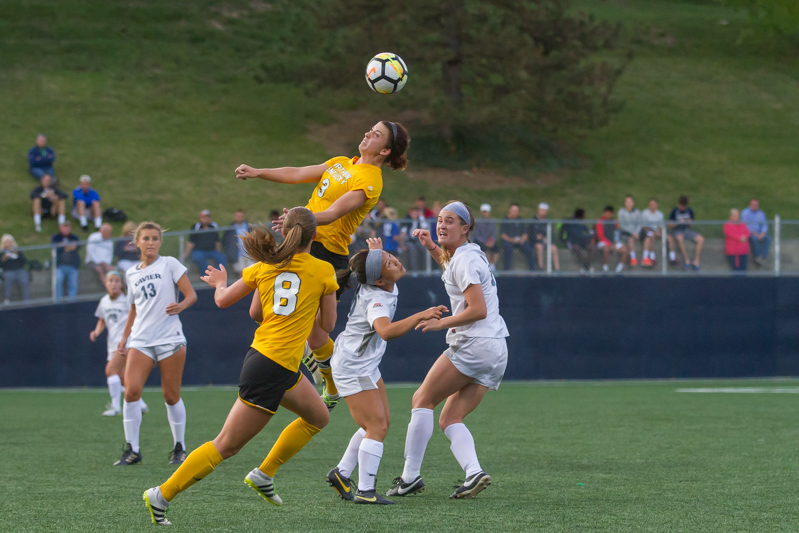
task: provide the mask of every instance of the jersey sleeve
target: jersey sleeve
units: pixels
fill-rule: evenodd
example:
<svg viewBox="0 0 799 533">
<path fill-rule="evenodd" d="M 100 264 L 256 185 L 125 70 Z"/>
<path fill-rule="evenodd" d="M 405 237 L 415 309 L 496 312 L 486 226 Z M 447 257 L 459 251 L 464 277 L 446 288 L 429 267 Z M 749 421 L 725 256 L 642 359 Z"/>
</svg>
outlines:
<svg viewBox="0 0 799 533">
<path fill-rule="evenodd" d="M 179 262 L 176 258 L 172 257 L 168 257 L 168 263 L 169 270 L 171 274 L 173 283 L 177 283 L 180 278 L 187 272 L 187 267 Z"/>
<path fill-rule="evenodd" d="M 382 173 L 379 169 L 375 171 L 369 168 L 354 173 L 349 190 L 352 191 L 362 190 L 366 194 L 367 200 L 378 199 L 382 192 Z M 356 168 L 362 165 L 354 165 Z"/>
<path fill-rule="evenodd" d="M 325 162 L 328 168 L 332 168 L 335 164 L 344 162 L 349 160 L 349 158 L 345 156 L 339 156 L 331 159 Z"/>
<path fill-rule="evenodd" d="M 365 313 L 368 322 L 371 327 L 376 319 L 383 317 L 390 318 L 390 307 L 392 294 L 381 290 L 386 295 L 375 293 L 366 298 L 364 304 L 366 306 Z"/>
<path fill-rule="evenodd" d="M 104 309 L 103 300 L 102 298 L 98 304 L 98 305 L 94 314 L 96 318 L 104 319 Z"/>
<path fill-rule="evenodd" d="M 480 273 L 484 263 L 477 257 L 472 254 L 470 254 L 457 262 L 453 261 L 452 281 L 463 293 L 470 285 L 477 284 L 481 284 L 481 278 Z"/>
<path fill-rule="evenodd" d="M 247 287 L 251 289 L 257 289 L 257 277 L 260 271 L 260 262 L 255 264 L 247 267 L 243 270 L 242 275 L 242 279 Z"/>
<path fill-rule="evenodd" d="M 323 295 L 326 296 L 337 291 L 339 288 L 337 281 L 335 270 L 331 264 L 325 262 L 324 264 L 326 268 L 324 270 L 322 283 L 323 285 Z"/>
</svg>

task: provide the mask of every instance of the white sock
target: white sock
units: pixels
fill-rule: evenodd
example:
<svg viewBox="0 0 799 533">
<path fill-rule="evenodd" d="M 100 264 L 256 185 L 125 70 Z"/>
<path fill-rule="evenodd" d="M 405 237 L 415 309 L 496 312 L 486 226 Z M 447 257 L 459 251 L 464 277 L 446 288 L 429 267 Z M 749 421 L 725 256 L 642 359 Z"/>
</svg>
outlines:
<svg viewBox="0 0 799 533">
<path fill-rule="evenodd" d="M 669 259 L 672 261 L 676 260 L 676 252 L 674 251 L 670 251 L 669 254 Z"/>
<path fill-rule="evenodd" d="M 359 447 L 365 436 L 366 432 L 363 428 L 359 428 L 352 437 L 346 450 L 342 458 L 337 467 L 343 476 L 349 478 L 358 462 Z"/>
<path fill-rule="evenodd" d="M 33 218 L 35 225 L 41 225 L 41 215 L 39 214 L 35 214 L 34 213 Z"/>
<path fill-rule="evenodd" d="M 139 452 L 139 434 L 142 418 L 141 408 L 138 401 L 131 402 L 123 401 L 123 424 L 126 442 L 131 444 L 132 450 L 137 453 Z"/>
<path fill-rule="evenodd" d="M 58 221 L 59 225 L 60 225 L 64 224 L 66 220 L 66 216 L 63 214 L 59 214 L 58 217 Z"/>
<path fill-rule="evenodd" d="M 98 229 L 101 227 L 102 223 L 102 217 L 94 217 L 94 220 L 93 220 L 95 228 Z"/>
<path fill-rule="evenodd" d="M 121 410 L 121 378 L 117 374 L 107 377 L 107 383 L 111 400 L 111 404 L 113 409 L 117 410 Z"/>
<path fill-rule="evenodd" d="M 359 475 L 358 490 L 362 492 L 371 491 L 375 489 L 375 477 L 378 470 L 383 451 L 383 443 L 365 437 L 360 444 L 358 455 Z"/>
<path fill-rule="evenodd" d="M 464 471 L 467 478 L 480 472 L 481 468 L 476 453 L 474 440 L 468 428 L 462 423 L 457 423 L 449 426 L 444 430 L 445 434 L 451 441 L 451 449 L 456 459 Z"/>
<path fill-rule="evenodd" d="M 170 427 L 172 431 L 174 444 L 180 443 L 186 451 L 185 438 L 186 412 L 182 397 L 176 404 L 172 405 L 166 404 L 168 418 Z"/>
<path fill-rule="evenodd" d="M 83 216 L 82 215 L 79 219 L 81 227 L 83 227 L 87 225 L 87 217 Z"/>
<path fill-rule="evenodd" d="M 636 259 L 636 253 L 635 251 L 631 251 L 630 254 L 630 258 L 632 259 Z"/>
<path fill-rule="evenodd" d="M 434 424 L 433 415 L 433 410 L 421 408 L 412 409 L 412 417 L 407 429 L 404 457 L 405 457 L 405 464 L 402 476 L 403 481 L 407 483 L 411 482 L 420 475 L 420 470 L 427 444 L 432 436 Z"/>
<path fill-rule="evenodd" d="M 139 401 L 140 403 L 140 407 L 142 411 L 148 410 L 148 407 L 142 397 Z M 122 389 L 124 396 L 124 386 Z"/>
</svg>

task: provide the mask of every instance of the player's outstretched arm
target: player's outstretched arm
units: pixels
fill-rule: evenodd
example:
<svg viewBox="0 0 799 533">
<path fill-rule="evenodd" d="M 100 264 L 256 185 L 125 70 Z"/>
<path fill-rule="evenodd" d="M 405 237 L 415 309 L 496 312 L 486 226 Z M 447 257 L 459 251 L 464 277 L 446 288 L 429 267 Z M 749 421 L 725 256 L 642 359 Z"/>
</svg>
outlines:
<svg viewBox="0 0 799 533">
<path fill-rule="evenodd" d="M 368 247 L 369 250 L 377 249 L 382 251 L 383 247 L 382 239 L 378 237 L 376 238 L 371 237 L 366 240 Z"/>
<path fill-rule="evenodd" d="M 167 306 L 166 311 L 167 315 L 176 315 L 194 304 L 197 300 L 197 296 L 188 278 L 186 272 L 178 279 L 177 286 L 185 298 L 179 303 L 172 303 Z"/>
<path fill-rule="evenodd" d="M 204 276 L 203 275 L 200 279 L 215 288 L 214 300 L 218 307 L 223 308 L 227 308 L 254 290 L 247 286 L 241 278 L 228 288 L 227 283 L 227 273 L 225 267 L 221 264 L 219 269 L 209 265 Z"/>
<path fill-rule="evenodd" d="M 318 225 L 325 225 L 329 224 L 351 212 L 361 207 L 366 203 L 367 199 L 366 193 L 362 190 L 353 190 L 344 194 L 334 202 L 324 211 L 314 213 Z"/>
<path fill-rule="evenodd" d="M 90 341 L 95 342 L 98 336 L 104 331 L 105 327 L 105 322 L 102 318 L 98 318 L 98 321 L 95 327 L 90 334 Z"/>
<path fill-rule="evenodd" d="M 466 301 L 466 308 L 462 313 L 441 319 L 433 318 L 419 322 L 415 329 L 422 329 L 423 332 L 436 331 L 467 325 L 486 318 L 487 314 L 487 310 L 484 296 L 480 284 L 473 284 L 468 286 L 464 293 Z"/>
<path fill-rule="evenodd" d="M 415 327 L 422 321 L 436 319 L 440 319 L 443 313 L 449 312 L 446 306 L 440 305 L 415 314 L 398 321 L 392 322 L 386 317 L 377 318 L 373 323 L 374 329 L 383 340 L 388 341 L 403 336 Z"/>
<path fill-rule="evenodd" d="M 442 258 L 442 251 L 438 245 L 433 241 L 429 230 L 415 229 L 412 235 L 418 238 L 420 242 L 429 252 L 434 260 L 439 264 L 441 264 Z"/>
<path fill-rule="evenodd" d="M 237 179 L 247 180 L 248 179 L 261 179 L 281 183 L 287 183 L 289 184 L 318 182 L 328 167 L 324 164 L 301 167 L 284 167 L 271 169 L 267 168 L 259 169 L 243 164 L 236 168 L 235 173 Z"/>
</svg>

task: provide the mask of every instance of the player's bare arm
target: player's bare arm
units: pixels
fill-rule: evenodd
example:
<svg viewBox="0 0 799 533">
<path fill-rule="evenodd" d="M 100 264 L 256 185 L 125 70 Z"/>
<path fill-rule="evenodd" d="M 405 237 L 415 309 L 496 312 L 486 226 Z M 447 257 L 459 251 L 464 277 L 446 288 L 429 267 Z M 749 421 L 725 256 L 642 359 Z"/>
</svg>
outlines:
<svg viewBox="0 0 799 533">
<path fill-rule="evenodd" d="M 449 311 L 446 306 L 439 305 L 397 321 L 392 323 L 387 317 L 381 317 L 376 319 L 373 324 L 374 329 L 383 340 L 388 341 L 403 336 L 423 321 L 441 318 L 442 314 Z"/>
<path fill-rule="evenodd" d="M 243 164 L 236 168 L 235 173 L 237 179 L 245 180 L 250 179 L 261 179 L 281 183 L 295 184 L 300 183 L 313 183 L 318 182 L 328 167 L 323 163 L 321 164 L 302 167 L 284 167 L 271 169 L 267 168 L 259 169 Z"/>
<path fill-rule="evenodd" d="M 178 280 L 177 285 L 184 297 L 184 299 L 179 303 L 170 303 L 165 310 L 168 315 L 176 315 L 194 304 L 197 300 L 197 296 L 185 272 Z"/>
<path fill-rule="evenodd" d="M 429 230 L 415 229 L 412 235 L 418 238 L 420 242 L 429 252 L 434 260 L 440 265 L 442 261 L 442 251 L 438 245 L 433 241 Z"/>
<path fill-rule="evenodd" d="M 480 284 L 471 284 L 463 293 L 466 300 L 466 309 L 459 314 L 441 319 L 433 318 L 419 322 L 415 329 L 422 329 L 423 332 L 436 331 L 467 325 L 486 318 L 487 314 L 487 310 L 484 296 Z"/>
<path fill-rule="evenodd" d="M 361 207 L 366 203 L 367 199 L 366 193 L 362 190 L 356 190 L 347 192 L 339 198 L 331 205 L 325 211 L 314 213 L 318 225 L 325 225 L 329 224 L 351 212 Z"/>
</svg>

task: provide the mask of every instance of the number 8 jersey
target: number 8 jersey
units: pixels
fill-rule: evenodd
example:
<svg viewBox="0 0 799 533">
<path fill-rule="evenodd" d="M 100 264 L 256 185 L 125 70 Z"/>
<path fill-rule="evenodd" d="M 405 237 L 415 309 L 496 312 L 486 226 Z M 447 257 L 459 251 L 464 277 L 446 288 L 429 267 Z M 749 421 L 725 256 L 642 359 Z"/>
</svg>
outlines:
<svg viewBox="0 0 799 533">
<path fill-rule="evenodd" d="M 129 347 L 145 347 L 186 342 L 178 315 L 167 315 L 166 309 L 169 304 L 177 302 L 177 282 L 188 269 L 172 256 L 159 256 L 154 262 L 145 268 L 141 268 L 141 263 L 130 268 L 126 273 L 128 292 L 128 303 L 136 306 L 136 315 L 131 331 Z"/>
<path fill-rule="evenodd" d="M 299 369 L 305 343 L 312 329 L 322 296 L 335 292 L 338 288 L 334 268 L 328 263 L 313 257 L 307 253 L 300 253 L 295 255 L 288 266 L 280 269 L 274 266 L 259 262 L 243 270 L 242 278 L 247 287 L 259 290 L 264 319 L 256 332 L 251 346 L 259 352 L 294 373 Z"/>
</svg>

